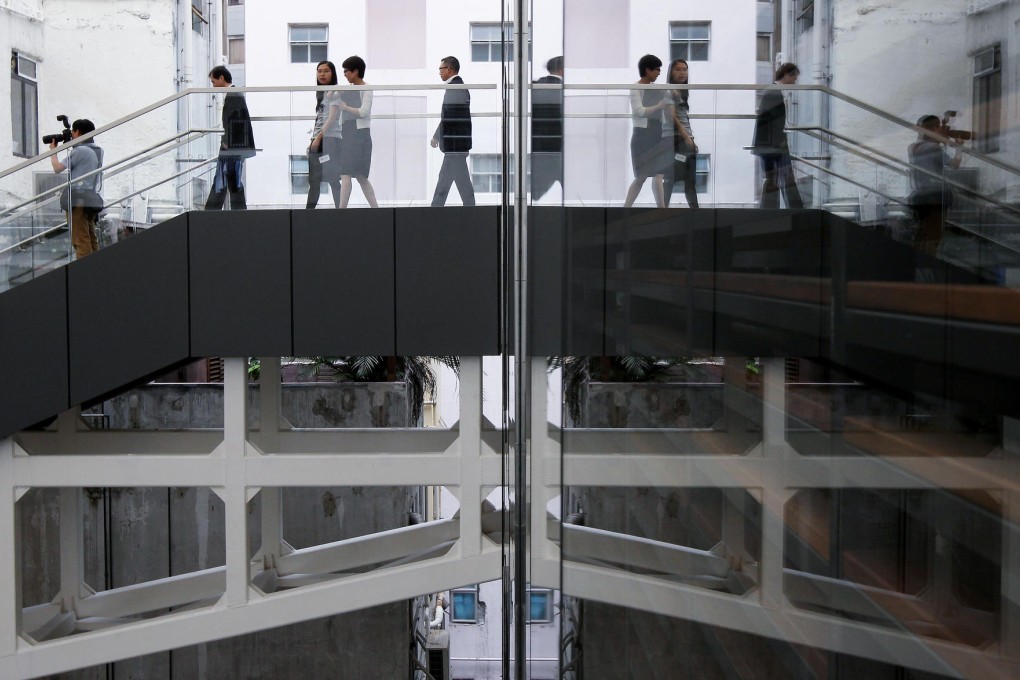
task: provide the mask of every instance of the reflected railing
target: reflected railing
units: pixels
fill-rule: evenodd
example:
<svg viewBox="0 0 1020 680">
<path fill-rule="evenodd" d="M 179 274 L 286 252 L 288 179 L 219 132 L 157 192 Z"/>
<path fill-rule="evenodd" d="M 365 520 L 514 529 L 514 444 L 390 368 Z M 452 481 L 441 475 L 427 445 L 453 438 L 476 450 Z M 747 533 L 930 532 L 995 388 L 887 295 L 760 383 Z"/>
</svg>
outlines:
<svg viewBox="0 0 1020 680">
<path fill-rule="evenodd" d="M 533 192 L 528 201 L 537 205 L 622 206 L 633 177 L 630 144 L 632 127 L 631 92 L 688 89 L 691 124 L 698 149 L 693 176 L 701 207 L 757 207 L 761 201 L 762 173 L 751 147 L 758 96 L 769 87 L 782 89 L 788 100 L 788 134 L 795 175 L 806 206 L 828 210 L 907 242 L 915 238 L 918 225 L 910 207 L 911 177 L 929 172 L 910 163 L 907 150 L 921 130 L 909 121 L 822 86 L 566 84 L 532 84 L 535 120 L 558 110 L 562 116 L 562 154 L 551 189 Z M 339 203 L 339 171 L 308 151 L 316 110 L 316 91 L 374 95 L 370 126 L 373 145 L 368 179 L 381 207 L 429 205 L 444 156 L 428 144 L 440 119 L 444 89 L 472 90 L 473 146 L 467 160 L 475 202 L 493 205 L 504 200 L 504 186 L 521 167 L 533 179 L 543 152 L 510 164 L 510 178 L 503 176 L 501 102 L 496 84 L 235 88 L 244 94 L 252 118 L 257 154 L 244 162 L 243 180 L 248 208 L 306 208 L 312 200 L 309 181 L 322 171 L 317 207 Z M 105 213 L 101 220 L 104 244 L 186 211 L 203 208 L 215 174 L 223 91 L 194 87 L 0 173 L 0 286 L 10 287 L 72 259 L 65 220 L 56 197 L 69 180 L 52 172 L 49 158 L 91 138 L 106 150 L 103 178 Z M 940 257 L 994 277 L 1020 261 L 1020 212 L 1016 199 L 1020 167 L 938 136 L 935 140 L 962 151 L 963 167 L 934 179 L 957 198 L 949 212 Z M 655 205 L 652 177 L 640 191 L 635 206 Z M 362 186 L 352 178 L 351 207 L 369 205 Z M 671 206 L 685 206 L 682 180 L 668 191 Z M 663 163 L 676 167 L 667 141 L 663 142 Z"/>
</svg>

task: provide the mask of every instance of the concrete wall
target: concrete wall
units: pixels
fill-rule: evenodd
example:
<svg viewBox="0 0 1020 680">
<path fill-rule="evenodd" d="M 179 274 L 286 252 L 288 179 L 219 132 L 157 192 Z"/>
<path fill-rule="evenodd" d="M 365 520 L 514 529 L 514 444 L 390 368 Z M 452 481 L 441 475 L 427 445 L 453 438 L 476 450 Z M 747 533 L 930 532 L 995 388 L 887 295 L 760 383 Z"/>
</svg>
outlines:
<svg viewBox="0 0 1020 680">
<path fill-rule="evenodd" d="M 285 384 L 282 390 L 282 415 L 292 426 L 302 428 L 384 427 L 406 427 L 410 425 L 410 412 L 405 383 L 313 383 Z M 147 385 L 114 397 L 103 404 L 101 408 L 90 409 L 90 413 L 102 411 L 108 418 L 108 427 L 115 429 L 154 429 L 221 428 L 223 424 L 222 385 L 213 383 L 201 384 L 160 384 Z M 257 428 L 260 422 L 258 386 L 253 384 L 249 390 L 248 419 L 250 427 Z"/>
</svg>

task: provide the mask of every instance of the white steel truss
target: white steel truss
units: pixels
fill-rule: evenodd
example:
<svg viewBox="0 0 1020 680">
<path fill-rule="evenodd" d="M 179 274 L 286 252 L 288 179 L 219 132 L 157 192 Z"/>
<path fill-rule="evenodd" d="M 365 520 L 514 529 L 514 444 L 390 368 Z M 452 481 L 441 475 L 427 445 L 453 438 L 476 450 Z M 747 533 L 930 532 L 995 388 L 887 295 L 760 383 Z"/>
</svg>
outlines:
<svg viewBox="0 0 1020 680">
<path fill-rule="evenodd" d="M 0 442 L 0 570 L 16 577 L 0 580 L 0 678 L 30 678 L 303 621 L 502 577 L 499 513 L 484 511 L 482 500 L 503 482 L 499 433 L 488 429 L 481 412 L 481 359 L 464 358 L 461 370 L 459 422 L 449 430 L 294 430 L 280 417 L 279 360 L 263 359 L 260 398 L 264 423 L 275 413 L 280 426 L 246 432 L 244 360 L 226 361 L 223 432 L 138 432 L 82 431 L 75 412 L 63 413 L 52 431 L 23 432 Z M 760 410 L 761 435 L 702 431 L 572 430 L 567 451 L 557 427 L 535 428 L 530 437 L 529 583 L 561 590 L 566 596 L 615 604 L 954 677 L 1020 678 L 1020 455 L 1015 422 L 1006 421 L 1006 445 L 987 457 L 803 457 L 785 440 L 786 397 L 782 359 L 764 360 L 763 399 L 747 401 L 735 390 L 729 405 L 736 411 Z M 936 622 L 941 613 L 921 598 L 783 568 L 784 506 L 799 488 L 852 489 L 978 489 L 994 494 L 1002 506 L 1001 610 L 998 642 L 981 648 L 918 635 L 901 627 L 865 623 L 811 611 L 790 601 L 840 603 L 840 609 L 895 623 L 902 610 Z M 80 489 L 89 486 L 208 486 L 223 499 L 226 515 L 226 565 L 95 594 L 84 583 L 81 562 Z M 565 486 L 713 488 L 751 494 L 762 506 L 761 561 L 751 563 L 735 527 L 709 552 L 561 522 L 546 510 L 559 498 Z M 288 547 L 280 532 L 280 488 L 325 485 L 443 485 L 452 491 L 462 506 L 456 517 L 298 550 Z M 61 590 L 53 602 L 24 609 L 20 603 L 17 502 L 32 487 L 61 488 Z M 532 361 L 532 422 L 544 424 L 549 394 L 544 361 Z M 246 527 L 248 501 L 261 492 L 262 548 L 250 561 Z M 619 568 L 619 555 L 648 573 Z M 176 611 L 150 619 L 142 616 L 171 607 Z"/>
<path fill-rule="evenodd" d="M 0 678 L 31 678 L 346 612 L 444 590 L 466 583 L 501 578 L 501 547 L 483 534 L 483 496 L 501 483 L 501 454 L 489 444 L 498 439 L 483 431 L 481 358 L 465 358 L 461 364 L 460 420 L 450 431 L 293 431 L 280 416 L 279 359 L 263 360 L 260 396 L 264 423 L 274 414 L 281 426 L 246 432 L 247 371 L 244 359 L 227 359 L 225 368 L 223 432 L 141 432 L 79 431 L 76 412 L 62 414 L 54 431 L 21 433 L 0 443 L 0 559 L 4 573 L 19 574 L 17 500 L 33 487 L 61 488 L 61 590 L 54 602 L 22 610 L 19 577 L 4 579 L 0 596 Z M 225 566 L 96 593 L 85 585 L 81 557 L 80 489 L 89 486 L 210 487 L 225 503 L 226 562 Z M 457 497 L 461 506 L 455 519 L 430 522 L 300 550 L 290 549 L 280 533 L 280 489 L 287 486 L 443 485 Z M 262 547 L 250 561 L 247 534 L 247 503 L 262 493 Z M 153 619 L 141 616 L 171 607 L 176 611 Z"/>
</svg>

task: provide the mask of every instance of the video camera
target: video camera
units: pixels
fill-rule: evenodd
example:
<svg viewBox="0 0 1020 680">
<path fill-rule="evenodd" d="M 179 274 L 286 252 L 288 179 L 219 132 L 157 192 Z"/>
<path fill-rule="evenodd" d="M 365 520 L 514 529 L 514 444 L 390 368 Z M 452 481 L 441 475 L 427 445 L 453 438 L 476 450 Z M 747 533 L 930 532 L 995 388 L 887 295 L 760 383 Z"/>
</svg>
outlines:
<svg viewBox="0 0 1020 680">
<path fill-rule="evenodd" d="M 947 110 L 942 118 L 939 133 L 941 135 L 959 142 L 967 141 L 972 139 L 973 135 L 971 131 L 951 129 L 951 119 L 957 116 L 957 111 L 953 110 Z"/>
<path fill-rule="evenodd" d="M 72 138 L 71 123 L 70 123 L 67 115 L 58 115 L 57 120 L 63 123 L 64 129 L 56 134 L 44 135 L 41 139 L 43 144 L 49 145 L 54 141 L 61 143 L 65 143 L 70 142 Z"/>
</svg>

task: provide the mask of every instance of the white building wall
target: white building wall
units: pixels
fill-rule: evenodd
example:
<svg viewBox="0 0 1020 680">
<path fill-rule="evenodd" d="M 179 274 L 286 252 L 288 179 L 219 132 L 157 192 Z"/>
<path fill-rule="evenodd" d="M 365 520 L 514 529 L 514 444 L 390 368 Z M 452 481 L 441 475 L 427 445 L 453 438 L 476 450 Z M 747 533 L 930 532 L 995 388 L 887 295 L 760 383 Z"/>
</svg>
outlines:
<svg viewBox="0 0 1020 680">
<path fill-rule="evenodd" d="M 1015 0 L 979 0 L 970 4 L 976 9 L 967 16 L 965 65 L 969 73 L 973 72 L 974 64 L 973 53 L 996 44 L 1000 46 L 1002 61 L 1002 96 L 1000 104 L 1001 130 L 998 152 L 992 153 L 993 157 L 1017 166 L 1020 156 L 1020 3 Z M 982 171 L 981 181 L 983 189 L 1001 199 L 1014 203 L 1020 200 L 1020 188 L 1015 175 L 990 167 L 984 167 Z"/>
<path fill-rule="evenodd" d="M 478 680 L 502 680 L 502 586 L 500 581 L 491 581 L 479 584 L 478 597 L 478 621 L 473 623 L 462 623 L 448 622 L 447 627 L 450 633 L 451 677 Z M 553 597 L 552 607 L 553 619 L 548 622 L 533 622 L 528 625 L 528 677 L 534 680 L 552 680 L 558 678 L 559 654 L 559 591 L 552 591 Z"/>
<path fill-rule="evenodd" d="M 40 71 L 43 54 L 42 45 L 43 25 L 41 20 L 42 9 L 40 0 L 21 0 L 0 5 L 0 46 L 9 48 L 4 53 L 6 57 L 11 51 L 15 51 L 39 63 Z M 25 195 L 31 188 L 30 174 L 25 173 L 19 177 L 3 181 L 0 185 L 0 201 L 7 203 L 12 202 L 14 197 Z M 0 137 L 0 152 L 10 165 L 23 159 L 14 155 L 12 134 L 5 134 Z M 10 116 L 11 88 L 11 78 L 0 78 L 0 95 L 4 104 L 3 115 Z M 6 128 L 9 132 L 12 121 L 8 117 Z M 44 110 L 40 100 L 40 113 Z M 4 237 L 0 233 L 0 243 Z M 45 120 L 39 123 L 45 126 Z M 59 125 L 51 118 L 54 125 Z"/>
<path fill-rule="evenodd" d="M 786 42 L 784 60 L 796 62 L 801 70 L 800 84 L 823 84 L 912 123 L 922 115 L 954 109 L 962 114 L 955 125 L 969 128 L 970 90 L 969 65 L 965 55 L 965 26 L 966 3 L 959 0 L 899 0 L 894 3 L 876 3 L 865 0 L 815 0 L 814 25 L 808 28 L 795 15 L 794 3 L 786 0 L 783 32 Z M 828 127 L 853 139 L 906 160 L 908 146 L 917 138 L 913 132 L 855 107 L 812 93 L 798 93 L 790 107 L 790 125 L 816 124 Z M 802 138 L 797 141 L 800 152 L 832 157 L 831 170 L 904 197 L 909 191 L 906 179 L 851 155 L 808 144 Z M 860 188 L 831 177 L 828 188 L 814 186 L 830 199 L 859 198 Z"/>
<path fill-rule="evenodd" d="M 191 85 L 207 86 L 206 73 L 219 58 L 213 56 L 218 28 L 213 24 L 204 25 L 200 33 L 192 30 L 191 0 L 134 0 L 130 2 L 103 0 L 11 0 L 0 5 L 0 47 L 18 51 L 38 62 L 39 135 L 60 131 L 57 114 L 67 114 L 71 120 L 89 118 L 100 128 Z M 176 134 L 180 126 L 208 127 L 212 110 L 207 97 L 196 97 L 188 104 L 169 104 L 96 139 L 104 149 L 106 166 L 136 153 L 143 147 Z M 110 200 L 171 176 L 177 167 L 175 153 L 120 174 L 107 176 L 103 194 Z M 34 175 L 52 173 L 47 160 L 3 180 L 4 198 L 31 195 Z M 178 200 L 171 184 L 149 193 L 158 199 Z M 0 140 L 0 151 L 6 150 L 7 167 L 21 160 L 12 155 L 9 135 Z M 10 79 L 3 79 L 2 91 L 6 101 L 10 101 Z M 39 152 L 48 151 L 40 142 Z"/>
<path fill-rule="evenodd" d="M 443 56 L 454 55 L 460 59 L 465 83 L 499 85 L 503 74 L 500 63 L 471 62 L 470 23 L 500 21 L 500 2 L 455 0 L 417 5 L 387 0 L 326 5 L 312 0 L 298 0 L 283 5 L 246 4 L 246 85 L 314 85 L 314 64 L 290 64 L 288 26 L 295 24 L 329 24 L 329 58 L 339 67 L 346 56 L 361 54 L 367 62 L 366 81 L 372 85 L 438 83 L 437 63 Z M 740 0 L 747 11 L 736 11 L 730 6 L 660 3 L 647 0 L 608 3 L 602 13 L 588 3 L 566 2 L 536 3 L 533 25 L 533 78 L 545 75 L 544 62 L 560 53 L 566 56 L 566 83 L 574 84 L 634 83 L 637 59 L 648 51 L 669 62 L 669 21 L 709 21 L 713 25 L 710 61 L 691 63 L 691 78 L 696 83 L 755 83 L 756 2 Z M 424 204 L 430 200 L 443 154 L 428 146 L 443 96 L 439 91 L 376 92 L 372 181 L 383 205 Z M 631 179 L 629 107 L 626 90 L 581 92 L 572 89 L 566 113 L 608 113 L 612 119 L 567 122 L 565 161 L 567 203 L 620 202 Z M 305 154 L 314 112 L 314 94 L 307 92 L 288 97 L 249 93 L 249 107 L 254 118 L 274 118 L 257 123 L 256 140 L 263 152 L 247 164 L 250 205 L 303 206 L 306 196 L 291 192 L 289 157 Z M 708 119 L 695 121 L 695 133 L 703 152 L 712 154 L 712 175 L 706 203 L 747 203 L 753 195 L 754 159 L 747 151 L 752 127 L 749 120 L 716 121 Z M 473 90 L 474 155 L 500 153 L 499 90 Z M 753 114 L 753 93 L 718 93 L 692 92 L 692 114 Z M 478 203 L 497 203 L 499 194 L 477 194 Z M 607 40 L 606 35 L 619 35 L 619 26 L 627 26 L 626 40 Z M 355 187 L 351 204 L 364 204 L 359 189 Z M 389 112 L 406 116 L 395 123 L 383 118 Z M 638 202 L 652 202 L 648 188 Z M 299 117 L 303 120 L 281 121 L 280 117 Z"/>
</svg>

